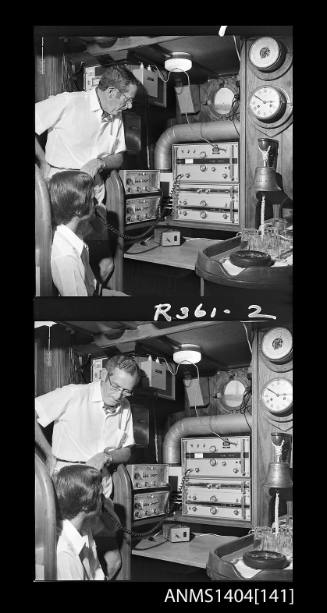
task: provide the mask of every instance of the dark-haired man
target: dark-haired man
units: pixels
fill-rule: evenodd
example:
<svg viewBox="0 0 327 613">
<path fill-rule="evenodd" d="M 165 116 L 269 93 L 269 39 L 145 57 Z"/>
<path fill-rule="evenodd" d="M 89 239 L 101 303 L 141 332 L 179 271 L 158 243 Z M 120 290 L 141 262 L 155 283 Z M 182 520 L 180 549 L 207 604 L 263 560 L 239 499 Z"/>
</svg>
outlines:
<svg viewBox="0 0 327 613">
<path fill-rule="evenodd" d="M 104 497 L 107 501 L 107 509 L 111 514 L 112 504 L 110 497 L 112 490 L 112 479 L 108 467 L 112 464 L 125 463 L 129 461 L 134 440 L 132 415 L 128 399 L 131 395 L 140 378 L 139 368 L 134 359 L 120 355 L 116 355 L 107 360 L 101 374 L 101 380 L 90 384 L 68 385 L 35 398 L 36 419 L 35 424 L 35 439 L 45 454 L 50 474 L 68 464 L 88 464 L 102 471 L 102 481 Z M 111 576 L 114 568 L 116 573 L 121 563 L 117 542 L 114 535 L 116 529 L 114 525 L 110 534 L 110 513 L 103 513 L 103 520 L 109 539 L 105 557 L 109 573 Z M 45 427 L 53 422 L 52 448 L 41 431 L 40 425 Z"/>
<path fill-rule="evenodd" d="M 103 171 L 120 168 L 123 161 L 123 152 L 126 148 L 122 118 L 122 111 L 131 108 L 139 83 L 132 73 L 122 65 L 111 65 L 105 69 L 98 86 L 88 91 L 64 92 L 35 103 L 35 131 L 38 136 L 48 130 L 45 153 L 40 145 L 36 136 L 35 141 L 36 153 L 42 173 L 47 180 L 55 173 L 66 170 L 80 170 L 88 173 L 94 178 L 95 188 L 95 197 L 100 206 L 97 210 L 99 223 L 86 241 L 90 242 L 91 254 L 91 266 L 96 271 L 99 260 L 111 256 L 105 227 L 106 217 L 106 209 L 102 204 L 105 194 Z M 112 261 L 108 261 L 108 275 L 112 270 Z"/>
<path fill-rule="evenodd" d="M 90 523 L 101 511 L 102 478 L 100 472 L 91 466 L 83 465 L 70 465 L 64 467 L 54 475 L 53 480 L 57 496 L 59 514 L 58 521 L 59 536 L 57 544 L 57 580 L 104 580 L 105 576 L 98 559 L 95 542 L 90 527 Z"/>
</svg>

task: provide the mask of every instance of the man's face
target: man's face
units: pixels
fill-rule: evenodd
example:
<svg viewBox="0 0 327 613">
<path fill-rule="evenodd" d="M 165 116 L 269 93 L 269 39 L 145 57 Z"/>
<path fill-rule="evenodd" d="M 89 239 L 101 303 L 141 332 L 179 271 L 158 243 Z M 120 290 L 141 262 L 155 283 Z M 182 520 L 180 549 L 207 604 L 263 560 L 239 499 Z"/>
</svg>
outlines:
<svg viewBox="0 0 327 613">
<path fill-rule="evenodd" d="M 102 374 L 101 389 L 102 398 L 105 405 L 113 409 L 117 409 L 120 404 L 123 397 L 128 397 L 133 391 L 138 379 L 137 374 L 131 374 L 123 370 L 116 367 L 111 375 L 104 369 Z"/>
<path fill-rule="evenodd" d="M 104 111 L 114 116 L 123 110 L 132 108 L 133 101 L 135 97 L 137 90 L 137 85 L 130 83 L 127 89 L 124 93 L 115 88 L 109 88 L 105 90 L 103 98 L 101 101 L 101 105 Z"/>
</svg>

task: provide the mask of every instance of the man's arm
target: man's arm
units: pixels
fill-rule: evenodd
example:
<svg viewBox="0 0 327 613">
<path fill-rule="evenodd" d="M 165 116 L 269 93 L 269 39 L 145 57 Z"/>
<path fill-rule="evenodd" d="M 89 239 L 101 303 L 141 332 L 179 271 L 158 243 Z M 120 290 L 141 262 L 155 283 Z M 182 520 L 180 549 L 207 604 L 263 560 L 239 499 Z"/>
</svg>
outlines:
<svg viewBox="0 0 327 613">
<path fill-rule="evenodd" d="M 81 172 L 85 172 L 89 174 L 93 177 L 101 170 L 106 169 L 113 169 L 120 168 L 123 162 L 123 153 L 118 153 L 116 154 L 111 154 L 104 157 L 92 159 L 80 168 Z"/>
<path fill-rule="evenodd" d="M 42 431 L 40 426 L 37 421 L 37 415 L 35 412 L 35 441 L 46 456 L 46 464 L 48 469 L 51 476 L 56 462 L 56 459 L 52 452 L 52 448 L 48 442 Z"/>
<path fill-rule="evenodd" d="M 43 176 L 46 177 L 49 166 L 45 159 L 45 153 L 39 142 L 37 135 L 35 135 L 35 154 L 37 161 L 38 159 L 39 166 Z"/>
<path fill-rule="evenodd" d="M 125 447 L 119 448 L 114 450 L 110 450 L 110 448 L 106 448 L 104 451 L 110 455 L 112 459 L 109 463 L 119 464 L 120 463 L 127 463 L 129 460 L 131 456 L 131 449 L 130 445 Z"/>
</svg>

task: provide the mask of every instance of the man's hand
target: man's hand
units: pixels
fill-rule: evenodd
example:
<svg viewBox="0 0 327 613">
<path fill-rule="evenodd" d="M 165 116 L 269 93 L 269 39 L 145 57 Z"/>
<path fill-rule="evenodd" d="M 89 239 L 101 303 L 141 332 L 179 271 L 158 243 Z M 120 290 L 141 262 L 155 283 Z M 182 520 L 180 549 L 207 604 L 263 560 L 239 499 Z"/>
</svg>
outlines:
<svg viewBox="0 0 327 613">
<path fill-rule="evenodd" d="M 105 163 L 101 160 L 97 158 L 96 158 L 92 160 L 91 160 L 81 167 L 80 171 L 83 172 L 88 173 L 93 178 L 94 178 L 98 171 L 99 171 L 105 167 Z"/>
<path fill-rule="evenodd" d="M 101 471 L 105 464 L 107 463 L 108 459 L 105 453 L 101 452 L 100 452 L 88 459 L 87 464 L 94 467 L 95 468 L 100 471 Z"/>
<path fill-rule="evenodd" d="M 57 460 L 55 456 L 53 455 L 48 455 L 46 461 L 46 465 L 50 475 L 50 478 L 53 474 L 54 470 Z"/>
</svg>

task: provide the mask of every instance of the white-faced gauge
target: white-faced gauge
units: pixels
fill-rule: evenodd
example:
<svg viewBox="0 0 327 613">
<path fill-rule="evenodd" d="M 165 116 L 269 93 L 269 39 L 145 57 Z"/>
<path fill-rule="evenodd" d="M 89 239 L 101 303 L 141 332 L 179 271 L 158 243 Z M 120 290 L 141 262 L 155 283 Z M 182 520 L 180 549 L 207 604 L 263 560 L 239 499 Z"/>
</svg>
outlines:
<svg viewBox="0 0 327 613">
<path fill-rule="evenodd" d="M 268 123 L 276 121 L 282 117 L 286 110 L 287 106 L 287 101 L 285 93 L 279 88 L 268 85 L 257 87 L 252 93 L 249 98 L 249 109 L 255 119 L 259 120 L 262 122 Z"/>
<path fill-rule="evenodd" d="M 277 415 L 282 415 L 288 411 L 292 407 L 293 401 L 293 387 L 292 382 L 288 379 L 279 377 L 274 379 L 273 379 L 266 383 L 262 391 L 261 397 L 263 403 L 270 413 Z"/>
<path fill-rule="evenodd" d="M 286 52 L 284 45 L 279 41 L 271 37 L 261 37 L 253 42 L 249 50 L 249 59 L 252 65 L 257 69 L 263 72 L 271 72 L 280 67 L 284 60 Z"/>
<path fill-rule="evenodd" d="M 288 328 L 282 327 L 274 327 L 267 331 L 262 338 L 261 349 L 264 356 L 271 361 L 277 363 L 282 363 L 292 358 L 293 340 L 292 334 Z"/>
</svg>

